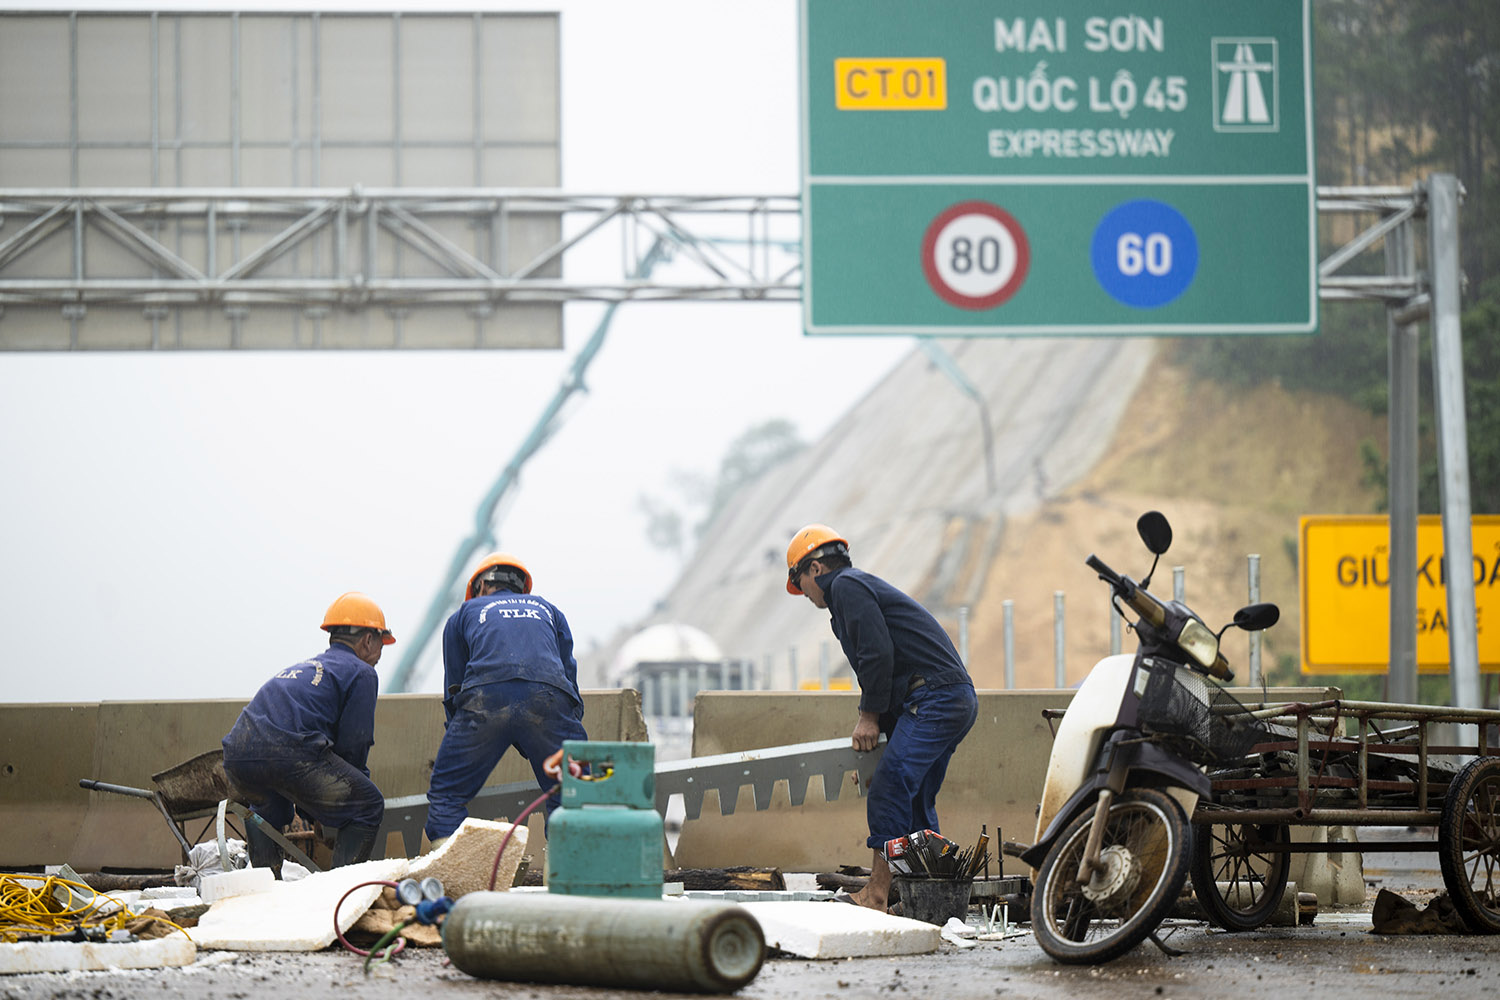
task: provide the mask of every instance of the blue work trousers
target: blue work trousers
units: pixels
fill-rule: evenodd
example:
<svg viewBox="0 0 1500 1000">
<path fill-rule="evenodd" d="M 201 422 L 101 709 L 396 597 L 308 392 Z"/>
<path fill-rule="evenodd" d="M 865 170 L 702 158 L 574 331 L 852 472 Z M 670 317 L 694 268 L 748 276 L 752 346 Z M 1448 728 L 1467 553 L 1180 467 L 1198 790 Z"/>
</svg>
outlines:
<svg viewBox="0 0 1500 1000">
<path fill-rule="evenodd" d="M 385 799 L 370 777 L 329 750 L 304 758 L 258 759 L 226 759 L 224 763 L 226 774 L 237 791 L 259 816 L 279 831 L 292 821 L 294 809 L 331 830 L 353 824 L 377 828 L 383 819 Z"/>
<path fill-rule="evenodd" d="M 924 829 L 940 832 L 935 803 L 952 755 L 977 718 L 977 698 L 972 685 L 959 683 L 937 686 L 928 683 L 909 692 L 874 774 L 867 796 L 868 846 L 879 850 L 887 841 Z"/>
<path fill-rule="evenodd" d="M 430 841 L 451 835 L 468 815 L 467 806 L 483 786 L 506 751 L 513 746 L 530 762 L 540 790 L 557 783 L 543 772 L 544 759 L 561 747 L 564 740 L 587 740 L 582 721 L 582 707 L 563 690 L 547 684 L 524 681 L 507 681 L 465 689 L 455 696 L 456 704 L 435 760 L 428 795 L 428 817 L 425 829 Z M 557 803 L 550 798 L 545 806 L 548 816 Z"/>
</svg>

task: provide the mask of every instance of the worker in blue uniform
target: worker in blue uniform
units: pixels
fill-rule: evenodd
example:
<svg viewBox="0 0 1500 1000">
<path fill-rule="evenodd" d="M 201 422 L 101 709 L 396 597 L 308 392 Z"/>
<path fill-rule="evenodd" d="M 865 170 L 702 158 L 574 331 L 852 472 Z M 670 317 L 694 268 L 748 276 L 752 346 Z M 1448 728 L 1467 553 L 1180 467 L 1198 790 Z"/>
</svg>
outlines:
<svg viewBox="0 0 1500 1000">
<path fill-rule="evenodd" d="M 971 679 L 945 630 L 920 604 L 885 580 L 851 566 L 848 541 L 826 525 L 812 524 L 797 532 L 787 550 L 788 593 L 806 596 L 816 607 L 830 611 L 832 628 L 858 680 L 861 694 L 852 740 L 854 750 L 873 750 L 883 732 L 889 741 L 874 773 L 867 795 L 868 846 L 873 849 L 871 876 L 865 887 L 848 898 L 859 905 L 886 911 L 892 875 L 883 850 L 886 842 L 920 830 L 940 831 L 935 804 L 952 755 L 977 718 L 977 699 Z"/>
<path fill-rule="evenodd" d="M 445 730 L 430 780 L 426 834 L 436 847 L 456 830 L 468 814 L 466 809 L 506 751 L 513 746 L 530 762 L 540 790 L 556 783 L 544 770 L 544 762 L 567 740 L 586 740 L 571 630 L 562 610 L 532 592 L 532 576 L 516 556 L 499 551 L 486 557 L 470 577 L 463 602 L 447 621 L 443 636 Z M 557 804 L 549 798 L 547 815 Z"/>
<path fill-rule="evenodd" d="M 223 740 L 225 771 L 237 795 L 279 834 L 292 821 L 294 809 L 334 834 L 331 864 L 336 867 L 370 859 L 384 811 L 384 798 L 370 777 L 367 761 L 374 738 L 374 718 L 379 684 L 375 669 L 384 647 L 395 642 L 379 606 L 365 594 L 350 591 L 337 598 L 325 613 L 322 628 L 331 635 L 327 651 L 280 671 L 260 687 Z M 280 846 L 253 822 L 247 824 L 247 847 L 253 867 L 270 867 L 278 878 L 284 856 Z"/>
</svg>

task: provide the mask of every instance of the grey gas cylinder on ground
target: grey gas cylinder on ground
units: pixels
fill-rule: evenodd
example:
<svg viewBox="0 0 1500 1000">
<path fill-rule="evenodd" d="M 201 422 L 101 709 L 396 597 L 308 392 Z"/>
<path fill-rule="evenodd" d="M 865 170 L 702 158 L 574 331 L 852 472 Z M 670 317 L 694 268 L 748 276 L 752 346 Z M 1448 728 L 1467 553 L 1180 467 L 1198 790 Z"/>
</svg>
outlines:
<svg viewBox="0 0 1500 1000">
<path fill-rule="evenodd" d="M 473 977 L 513 981 L 642 988 L 683 992 L 733 992 L 757 976 L 765 955 L 764 935 L 756 919 L 739 905 L 699 900 L 656 900 L 575 896 L 515 891 L 470 893 L 460 898 L 444 921 L 443 945 L 453 965 Z"/>
</svg>

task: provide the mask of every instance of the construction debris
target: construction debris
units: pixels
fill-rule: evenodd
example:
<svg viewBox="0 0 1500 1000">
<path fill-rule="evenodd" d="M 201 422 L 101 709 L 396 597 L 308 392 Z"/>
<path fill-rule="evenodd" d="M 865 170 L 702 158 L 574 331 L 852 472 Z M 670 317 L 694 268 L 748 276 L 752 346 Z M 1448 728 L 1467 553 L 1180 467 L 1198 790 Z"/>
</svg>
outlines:
<svg viewBox="0 0 1500 1000">
<path fill-rule="evenodd" d="M 1380 889 L 1372 909 L 1372 934 L 1407 935 L 1440 934 L 1445 935 L 1470 933 L 1469 929 L 1454 907 L 1446 891 L 1436 894 L 1424 908 L 1418 908 L 1416 904 L 1389 890 Z"/>
<path fill-rule="evenodd" d="M 65 943 L 59 942 L 40 942 L 0 944 L 0 974 L 141 969 L 192 965 L 196 957 L 195 943 L 179 933 L 156 940 L 122 943 L 94 942 Z"/>
<path fill-rule="evenodd" d="M 318 951 L 332 943 L 336 936 L 332 915 L 338 906 L 338 933 L 346 932 L 379 897 L 382 886 L 361 883 L 398 880 L 406 875 L 410 864 L 406 858 L 364 862 L 310 875 L 296 882 L 277 882 L 272 890 L 218 900 L 200 919 L 194 934 L 200 948 L 251 951 Z"/>
<path fill-rule="evenodd" d="M 937 950 L 942 942 L 941 928 L 930 923 L 882 913 L 869 908 L 826 902 L 760 902 L 742 904 L 759 922 L 764 934 L 767 947 L 803 958 L 820 959 L 926 954 Z"/>
<path fill-rule="evenodd" d="M 761 891 L 784 891 L 787 887 L 781 871 L 776 868 L 757 868 L 746 866 L 700 869 L 674 869 L 664 872 L 664 883 L 681 882 L 684 891 L 726 891 L 730 890 Z"/>
<path fill-rule="evenodd" d="M 399 934 L 410 946 L 439 947 L 443 944 L 439 926 L 418 923 L 415 906 L 402 904 L 393 888 L 385 887 L 380 895 L 345 935 L 350 942 L 365 948 L 370 948 L 399 924 L 404 924 Z"/>
<path fill-rule="evenodd" d="M 505 891 L 513 885 L 525 852 L 528 835 L 527 827 L 469 817 L 439 848 L 412 861 L 408 875 L 419 880 L 429 877 L 439 878 L 449 898 L 456 900 L 471 892 L 491 889 L 492 882 L 495 891 Z M 504 855 L 496 866 L 496 857 L 505 842 Z"/>
</svg>

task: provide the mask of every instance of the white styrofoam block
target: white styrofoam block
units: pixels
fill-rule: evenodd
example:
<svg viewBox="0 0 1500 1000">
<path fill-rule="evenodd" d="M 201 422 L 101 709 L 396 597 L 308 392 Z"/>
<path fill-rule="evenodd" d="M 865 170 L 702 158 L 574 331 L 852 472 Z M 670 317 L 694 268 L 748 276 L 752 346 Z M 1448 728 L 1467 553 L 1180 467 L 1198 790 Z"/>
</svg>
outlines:
<svg viewBox="0 0 1500 1000">
<path fill-rule="evenodd" d="M 194 942 L 184 935 L 174 934 L 159 939 L 126 943 L 61 942 L 0 943 L 0 974 L 138 969 L 191 965 L 197 955 Z"/>
<path fill-rule="evenodd" d="M 400 858 L 370 861 L 317 873 L 295 882 L 276 882 L 270 892 L 237 896 L 216 901 L 191 932 L 200 948 L 251 951 L 318 951 L 335 941 L 332 916 L 337 905 L 339 932 L 347 931 L 374 902 L 384 886 L 361 883 L 396 881 L 408 874 L 409 860 Z"/>
<path fill-rule="evenodd" d="M 190 886 L 165 886 L 161 887 L 150 887 L 140 890 L 139 898 L 146 899 L 168 899 L 173 898 L 196 897 L 199 892 Z"/>
<path fill-rule="evenodd" d="M 942 940 L 940 927 L 926 922 L 884 914 L 868 908 L 839 902 L 801 901 L 741 903 L 761 924 L 767 946 L 805 958 L 818 959 L 924 954 L 936 951 Z"/>
<path fill-rule="evenodd" d="M 203 906 L 205 901 L 195 895 L 190 897 L 173 898 L 147 901 L 140 901 L 135 905 L 146 904 L 145 909 L 154 909 L 164 913 L 170 918 L 174 918 L 174 914 L 192 910 Z"/>
<path fill-rule="evenodd" d="M 205 902 L 212 903 L 222 899 L 247 894 L 269 892 L 275 885 L 274 873 L 268 868 L 247 868 L 229 872 L 222 872 L 203 876 L 198 893 Z"/>
</svg>

